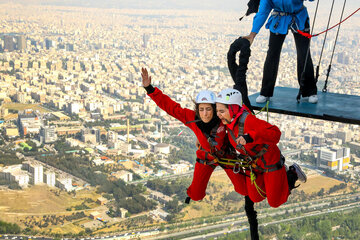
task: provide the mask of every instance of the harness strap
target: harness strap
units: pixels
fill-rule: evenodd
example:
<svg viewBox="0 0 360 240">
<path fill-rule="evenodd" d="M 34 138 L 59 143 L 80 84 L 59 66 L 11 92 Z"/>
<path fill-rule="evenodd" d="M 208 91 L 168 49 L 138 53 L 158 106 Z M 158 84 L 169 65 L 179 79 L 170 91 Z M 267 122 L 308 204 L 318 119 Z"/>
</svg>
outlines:
<svg viewBox="0 0 360 240">
<path fill-rule="evenodd" d="M 239 136 L 241 132 L 241 136 L 242 135 L 244 131 L 244 124 L 246 119 L 249 114 L 248 112 L 244 111 L 242 115 L 240 116 L 239 121 Z"/>
<path fill-rule="evenodd" d="M 254 166 L 254 164 L 252 165 L 253 169 L 255 169 L 261 172 L 266 173 L 275 171 L 279 170 L 284 166 L 285 160 L 284 156 L 282 154 L 280 158 L 280 159 L 277 163 L 270 165 L 266 165 L 266 163 L 262 155 L 261 160 L 264 164 L 265 169 L 261 167 L 256 164 Z"/>
<path fill-rule="evenodd" d="M 201 121 L 201 119 L 194 119 L 196 120 L 189 121 L 185 123 L 186 125 L 191 123 L 195 123 Z"/>
<path fill-rule="evenodd" d="M 254 147 L 251 151 L 255 153 L 256 153 L 256 155 L 252 157 L 255 159 L 256 159 L 262 156 L 267 152 L 269 145 L 265 144 L 264 144 L 260 151 L 258 153 L 255 148 L 257 147 L 255 145 Z"/>
<path fill-rule="evenodd" d="M 208 161 L 197 158 L 196 157 L 196 161 L 201 164 L 207 165 L 213 168 L 214 169 L 216 168 L 217 160 L 214 159 L 213 161 Z"/>
<path fill-rule="evenodd" d="M 277 20 L 274 26 L 274 30 L 275 29 L 278 27 L 280 19 L 280 17 L 287 16 L 292 16 L 292 20 L 290 25 L 289 26 L 289 27 L 292 31 L 296 33 L 296 30 L 298 30 L 298 27 L 295 21 L 295 16 L 302 11 L 305 7 L 304 5 L 297 11 L 292 13 L 279 11 L 273 10 L 271 14 L 271 15 L 276 17 Z M 295 24 L 295 28 L 294 26 Z"/>
<path fill-rule="evenodd" d="M 285 12 L 273 10 L 271 14 L 271 15 L 276 16 L 285 16 L 296 15 L 302 11 L 305 7 L 304 4 L 299 10 L 292 13 L 289 12 Z"/>
<path fill-rule="evenodd" d="M 244 123 L 246 119 L 249 114 L 248 112 L 244 111 L 242 115 L 237 119 L 238 123 L 239 130 L 238 135 L 243 135 L 244 131 Z M 245 148 L 245 147 L 239 144 L 235 147 L 238 149 L 240 149 L 244 151 L 246 155 L 245 154 L 245 158 L 247 158 L 249 157 Z M 236 142 L 236 138 L 234 132 L 230 129 L 228 129 L 230 135 L 234 142 Z M 249 161 L 252 159 L 248 159 Z"/>
</svg>

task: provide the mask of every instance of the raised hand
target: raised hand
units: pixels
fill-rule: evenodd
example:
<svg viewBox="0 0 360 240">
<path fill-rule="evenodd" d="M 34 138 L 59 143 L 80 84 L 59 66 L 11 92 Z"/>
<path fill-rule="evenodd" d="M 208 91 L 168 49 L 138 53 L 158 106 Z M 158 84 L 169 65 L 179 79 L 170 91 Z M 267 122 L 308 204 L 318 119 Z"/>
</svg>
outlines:
<svg viewBox="0 0 360 240">
<path fill-rule="evenodd" d="M 146 68 L 142 68 L 141 70 L 142 82 L 144 87 L 148 87 L 151 83 L 151 75 L 150 77 Z"/>
</svg>

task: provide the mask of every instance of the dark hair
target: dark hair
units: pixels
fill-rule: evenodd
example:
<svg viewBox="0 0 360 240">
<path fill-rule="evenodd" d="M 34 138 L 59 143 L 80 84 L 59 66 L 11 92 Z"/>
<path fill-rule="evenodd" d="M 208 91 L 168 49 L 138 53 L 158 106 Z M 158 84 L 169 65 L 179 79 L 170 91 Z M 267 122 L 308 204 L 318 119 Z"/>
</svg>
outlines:
<svg viewBox="0 0 360 240">
<path fill-rule="evenodd" d="M 200 104 L 195 103 L 195 107 L 194 111 L 196 112 L 196 116 L 200 119 L 201 119 L 200 117 L 199 110 L 199 106 Z M 211 104 L 213 111 L 213 118 L 216 117 L 216 104 Z"/>
</svg>

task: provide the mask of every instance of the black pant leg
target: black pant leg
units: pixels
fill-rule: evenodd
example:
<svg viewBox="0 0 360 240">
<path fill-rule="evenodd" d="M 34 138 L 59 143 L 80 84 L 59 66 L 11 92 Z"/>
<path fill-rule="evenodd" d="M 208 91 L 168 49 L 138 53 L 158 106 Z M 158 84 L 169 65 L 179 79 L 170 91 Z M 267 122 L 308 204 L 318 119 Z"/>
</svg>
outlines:
<svg viewBox="0 0 360 240">
<path fill-rule="evenodd" d="M 293 33 L 297 52 L 297 74 L 298 78 L 299 86 L 302 86 L 302 97 L 306 97 L 317 94 L 317 89 L 316 82 L 314 74 L 314 69 L 312 60 L 310 52 L 309 53 L 307 61 L 304 75 L 303 82 L 301 82 L 301 76 L 303 71 L 307 53 L 308 47 L 310 43 L 310 39 L 298 33 Z"/>
<path fill-rule="evenodd" d="M 296 172 L 293 171 L 295 170 L 290 169 L 287 171 L 287 175 L 289 190 L 290 192 L 290 194 L 292 189 L 296 188 L 295 184 L 298 179 Z"/>
<path fill-rule="evenodd" d="M 254 209 L 254 202 L 247 196 L 245 196 L 245 209 L 248 220 L 250 227 L 251 240 L 259 240 L 258 227 L 257 213 Z"/>
<path fill-rule="evenodd" d="M 268 49 L 263 72 L 262 86 L 260 94 L 264 96 L 269 97 L 273 96 L 273 93 L 277 76 L 280 57 L 282 46 L 285 39 L 286 35 L 282 34 L 275 34 L 271 32 L 270 32 Z"/>
</svg>

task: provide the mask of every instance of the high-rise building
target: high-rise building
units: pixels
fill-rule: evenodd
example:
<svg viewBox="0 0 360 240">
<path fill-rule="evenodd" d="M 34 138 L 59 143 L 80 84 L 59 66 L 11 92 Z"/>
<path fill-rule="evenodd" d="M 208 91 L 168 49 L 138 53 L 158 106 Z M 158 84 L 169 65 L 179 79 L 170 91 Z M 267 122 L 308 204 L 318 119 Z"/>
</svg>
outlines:
<svg viewBox="0 0 360 240">
<path fill-rule="evenodd" d="M 143 34 L 143 47 L 146 48 L 148 47 L 148 42 L 150 39 L 150 35 L 148 34 Z"/>
<path fill-rule="evenodd" d="M 313 145 L 321 145 L 325 144 L 325 139 L 321 137 L 313 136 L 312 139 L 312 141 L 311 141 Z"/>
<path fill-rule="evenodd" d="M 45 39 L 45 47 L 48 51 L 50 48 L 56 47 L 56 42 L 52 40 L 48 39 Z"/>
<path fill-rule="evenodd" d="M 345 55 L 344 52 L 339 52 L 337 56 L 337 62 L 343 64 L 344 63 L 344 59 Z"/>
<path fill-rule="evenodd" d="M 71 44 L 67 43 L 65 47 L 66 51 L 74 51 L 74 44 Z"/>
<path fill-rule="evenodd" d="M 25 35 L 19 35 L 15 37 L 16 39 L 16 49 L 21 51 L 25 51 L 27 47 L 26 44 L 26 40 Z"/>
<path fill-rule="evenodd" d="M 329 169 L 335 171 L 342 171 L 348 169 L 348 167 L 350 160 L 350 148 L 339 148 L 337 149 L 323 149 L 319 150 L 317 161 L 317 166 L 324 169 Z"/>
<path fill-rule="evenodd" d="M 80 106 L 81 107 L 79 103 L 77 102 L 72 102 L 68 104 L 68 112 L 71 114 L 79 114 L 80 110 Z"/>
<path fill-rule="evenodd" d="M 56 176 L 54 172 L 46 172 L 44 175 L 44 183 L 48 184 L 47 185 L 51 187 L 55 187 L 56 183 Z"/>
<path fill-rule="evenodd" d="M 55 126 L 44 126 L 46 127 L 41 127 L 40 132 L 40 138 L 41 142 L 46 143 L 51 143 L 56 141 L 57 140 L 57 136 Z"/>
<path fill-rule="evenodd" d="M 15 46 L 14 37 L 9 35 L 5 35 L 4 38 L 4 50 L 6 50 L 10 52 L 15 50 Z"/>
<path fill-rule="evenodd" d="M 349 131 L 345 131 L 345 130 L 343 131 L 337 131 L 336 134 L 337 138 L 341 139 L 343 143 L 350 142 L 351 140 L 351 132 Z"/>
<path fill-rule="evenodd" d="M 23 165 L 23 169 L 27 170 L 31 175 L 31 179 L 30 180 L 31 184 L 35 185 L 43 183 L 44 176 L 43 171 L 43 166 L 41 165 L 32 164 L 31 162 L 24 162 Z"/>
</svg>

